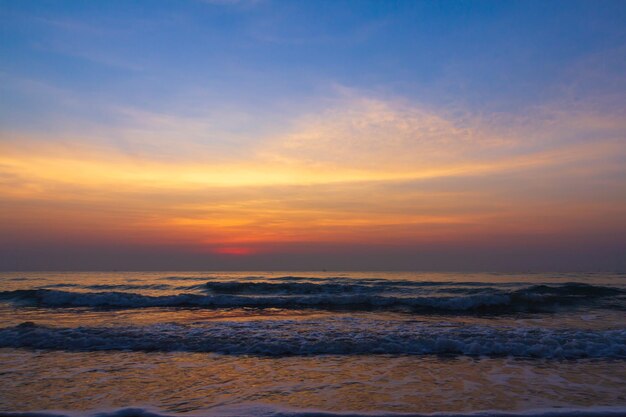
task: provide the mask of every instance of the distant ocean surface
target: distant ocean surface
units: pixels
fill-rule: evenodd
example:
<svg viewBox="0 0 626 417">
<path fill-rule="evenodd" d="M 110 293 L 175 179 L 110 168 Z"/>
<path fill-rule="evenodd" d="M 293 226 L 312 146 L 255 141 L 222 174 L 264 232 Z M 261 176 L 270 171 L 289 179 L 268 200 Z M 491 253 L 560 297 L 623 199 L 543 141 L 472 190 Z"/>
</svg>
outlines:
<svg viewBox="0 0 626 417">
<path fill-rule="evenodd" d="M 0 414 L 16 416 L 66 415 L 137 416 L 173 415 L 222 416 L 249 415 L 277 416 L 390 415 L 485 416 L 626 416 L 626 274 L 488 274 L 385 272 L 72 272 L 0 273 Z"/>
</svg>

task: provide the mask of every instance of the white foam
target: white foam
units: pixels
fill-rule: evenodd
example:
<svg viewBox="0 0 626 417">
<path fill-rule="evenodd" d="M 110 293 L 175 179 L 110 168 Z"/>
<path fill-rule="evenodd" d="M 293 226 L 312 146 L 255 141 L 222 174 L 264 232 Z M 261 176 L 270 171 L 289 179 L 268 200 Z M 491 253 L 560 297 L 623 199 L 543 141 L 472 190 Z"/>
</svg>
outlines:
<svg viewBox="0 0 626 417">
<path fill-rule="evenodd" d="M 67 350 L 116 350 L 212 352 L 226 354 L 248 354 L 274 356 L 328 354 L 350 355 L 355 354 L 407 354 L 414 355 L 443 354 L 477 356 L 503 356 L 558 359 L 601 358 L 626 358 L 626 329 L 609 330 L 555 329 L 524 327 L 487 326 L 483 325 L 461 326 L 440 325 L 436 323 L 408 322 L 337 317 L 306 320 L 264 320 L 240 322 L 213 322 L 192 326 L 168 323 L 147 326 L 59 328 L 38 326 L 31 323 L 0 329 L 0 347 Z"/>
<path fill-rule="evenodd" d="M 343 281 L 327 280 L 322 283 L 300 282 L 252 282 L 232 281 L 210 282 L 185 288 L 193 291 L 179 294 L 163 295 L 149 295 L 140 293 L 113 291 L 91 292 L 79 292 L 45 289 L 18 290 L 0 292 L 0 299 L 15 304 L 27 304 L 53 308 L 76 307 L 110 308 L 187 307 L 222 308 L 239 307 L 274 308 L 312 308 L 323 309 L 364 310 L 376 309 L 410 311 L 422 313 L 435 312 L 468 313 L 512 313 L 521 311 L 538 312 L 569 306 L 581 306 L 604 301 L 603 308 L 624 308 L 623 290 L 619 288 L 570 283 L 557 286 L 538 285 L 509 291 L 496 286 L 481 288 L 464 288 L 439 284 L 434 288 L 423 287 L 424 283 L 415 283 L 394 281 L 374 284 L 366 280 L 347 283 Z M 97 284 L 83 287 L 87 289 L 106 290 L 129 290 L 136 289 L 165 290 L 173 288 L 164 284 L 118 285 Z"/>
</svg>

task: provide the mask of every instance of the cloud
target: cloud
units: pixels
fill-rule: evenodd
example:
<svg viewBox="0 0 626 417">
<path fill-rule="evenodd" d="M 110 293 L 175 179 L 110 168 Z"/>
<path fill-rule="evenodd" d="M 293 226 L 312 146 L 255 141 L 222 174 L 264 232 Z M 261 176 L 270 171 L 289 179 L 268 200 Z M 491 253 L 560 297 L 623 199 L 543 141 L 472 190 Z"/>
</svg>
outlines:
<svg viewBox="0 0 626 417">
<path fill-rule="evenodd" d="M 46 140 L 5 132 L 0 142 L 0 194 L 4 201 L 0 228 L 6 239 L 33 241 L 64 239 L 79 242 L 102 239 L 131 241 L 138 245 L 156 241 L 220 253 L 221 248 L 234 248 L 242 254 L 317 245 L 386 245 L 469 244 L 541 237 L 593 236 L 626 230 L 626 170 L 625 123 L 614 116 L 580 108 L 570 111 L 546 107 L 522 116 L 458 117 L 407 101 L 348 94 L 329 101 L 325 108 L 296 117 L 270 134 L 249 132 L 220 145 L 213 135 L 236 121 L 220 122 L 201 113 L 182 115 L 121 109 L 125 123 L 97 132 L 97 141 L 75 134 L 74 139 L 50 136 Z M 223 149 L 238 140 L 248 145 L 237 154 Z M 122 148 L 109 138 L 123 138 L 128 142 Z"/>
<path fill-rule="evenodd" d="M 170 190 L 220 186 L 233 187 L 389 181 L 481 175 L 569 166 L 569 170 L 580 169 L 580 163 L 605 159 L 605 169 L 624 157 L 623 145 L 626 137 L 626 121 L 613 115 L 581 110 L 566 112 L 543 107 L 531 114 L 514 118 L 507 116 L 488 118 L 463 116 L 458 118 L 401 100 L 387 100 L 350 94 L 330 101 L 326 108 L 316 112 L 302 115 L 269 133 L 246 130 L 235 132 L 232 127 L 250 119 L 246 114 L 220 121 L 220 113 L 184 115 L 151 112 L 128 108 L 116 108 L 119 124 L 113 127 L 78 131 L 68 134 L 43 134 L 4 132 L 0 134 L 1 161 L 3 173 L 33 181 L 90 187 L 117 185 L 126 189 L 161 188 Z"/>
</svg>

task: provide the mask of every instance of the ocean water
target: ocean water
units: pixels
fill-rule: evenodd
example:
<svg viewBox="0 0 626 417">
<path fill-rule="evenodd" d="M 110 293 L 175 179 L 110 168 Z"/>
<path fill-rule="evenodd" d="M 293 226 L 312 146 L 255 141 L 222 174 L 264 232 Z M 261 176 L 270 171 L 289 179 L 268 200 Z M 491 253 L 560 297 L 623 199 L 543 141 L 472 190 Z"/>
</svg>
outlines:
<svg viewBox="0 0 626 417">
<path fill-rule="evenodd" d="M 491 274 L 368 272 L 142 272 L 0 273 L 0 415 L 73 415 L 128 416 L 185 415 L 219 416 L 388 415 L 626 416 L 626 274 Z"/>
</svg>

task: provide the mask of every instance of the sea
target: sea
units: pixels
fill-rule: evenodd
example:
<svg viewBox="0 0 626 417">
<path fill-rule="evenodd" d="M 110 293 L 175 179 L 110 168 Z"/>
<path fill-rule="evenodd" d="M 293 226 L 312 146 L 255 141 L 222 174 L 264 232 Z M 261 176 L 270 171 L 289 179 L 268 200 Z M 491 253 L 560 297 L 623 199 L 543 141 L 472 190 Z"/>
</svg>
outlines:
<svg viewBox="0 0 626 417">
<path fill-rule="evenodd" d="M 517 273 L 313 272 L 187 272 L 0 272 L 0 416 L 57 416 L 140 417 L 187 416 L 626 416 L 626 273 Z"/>
</svg>

